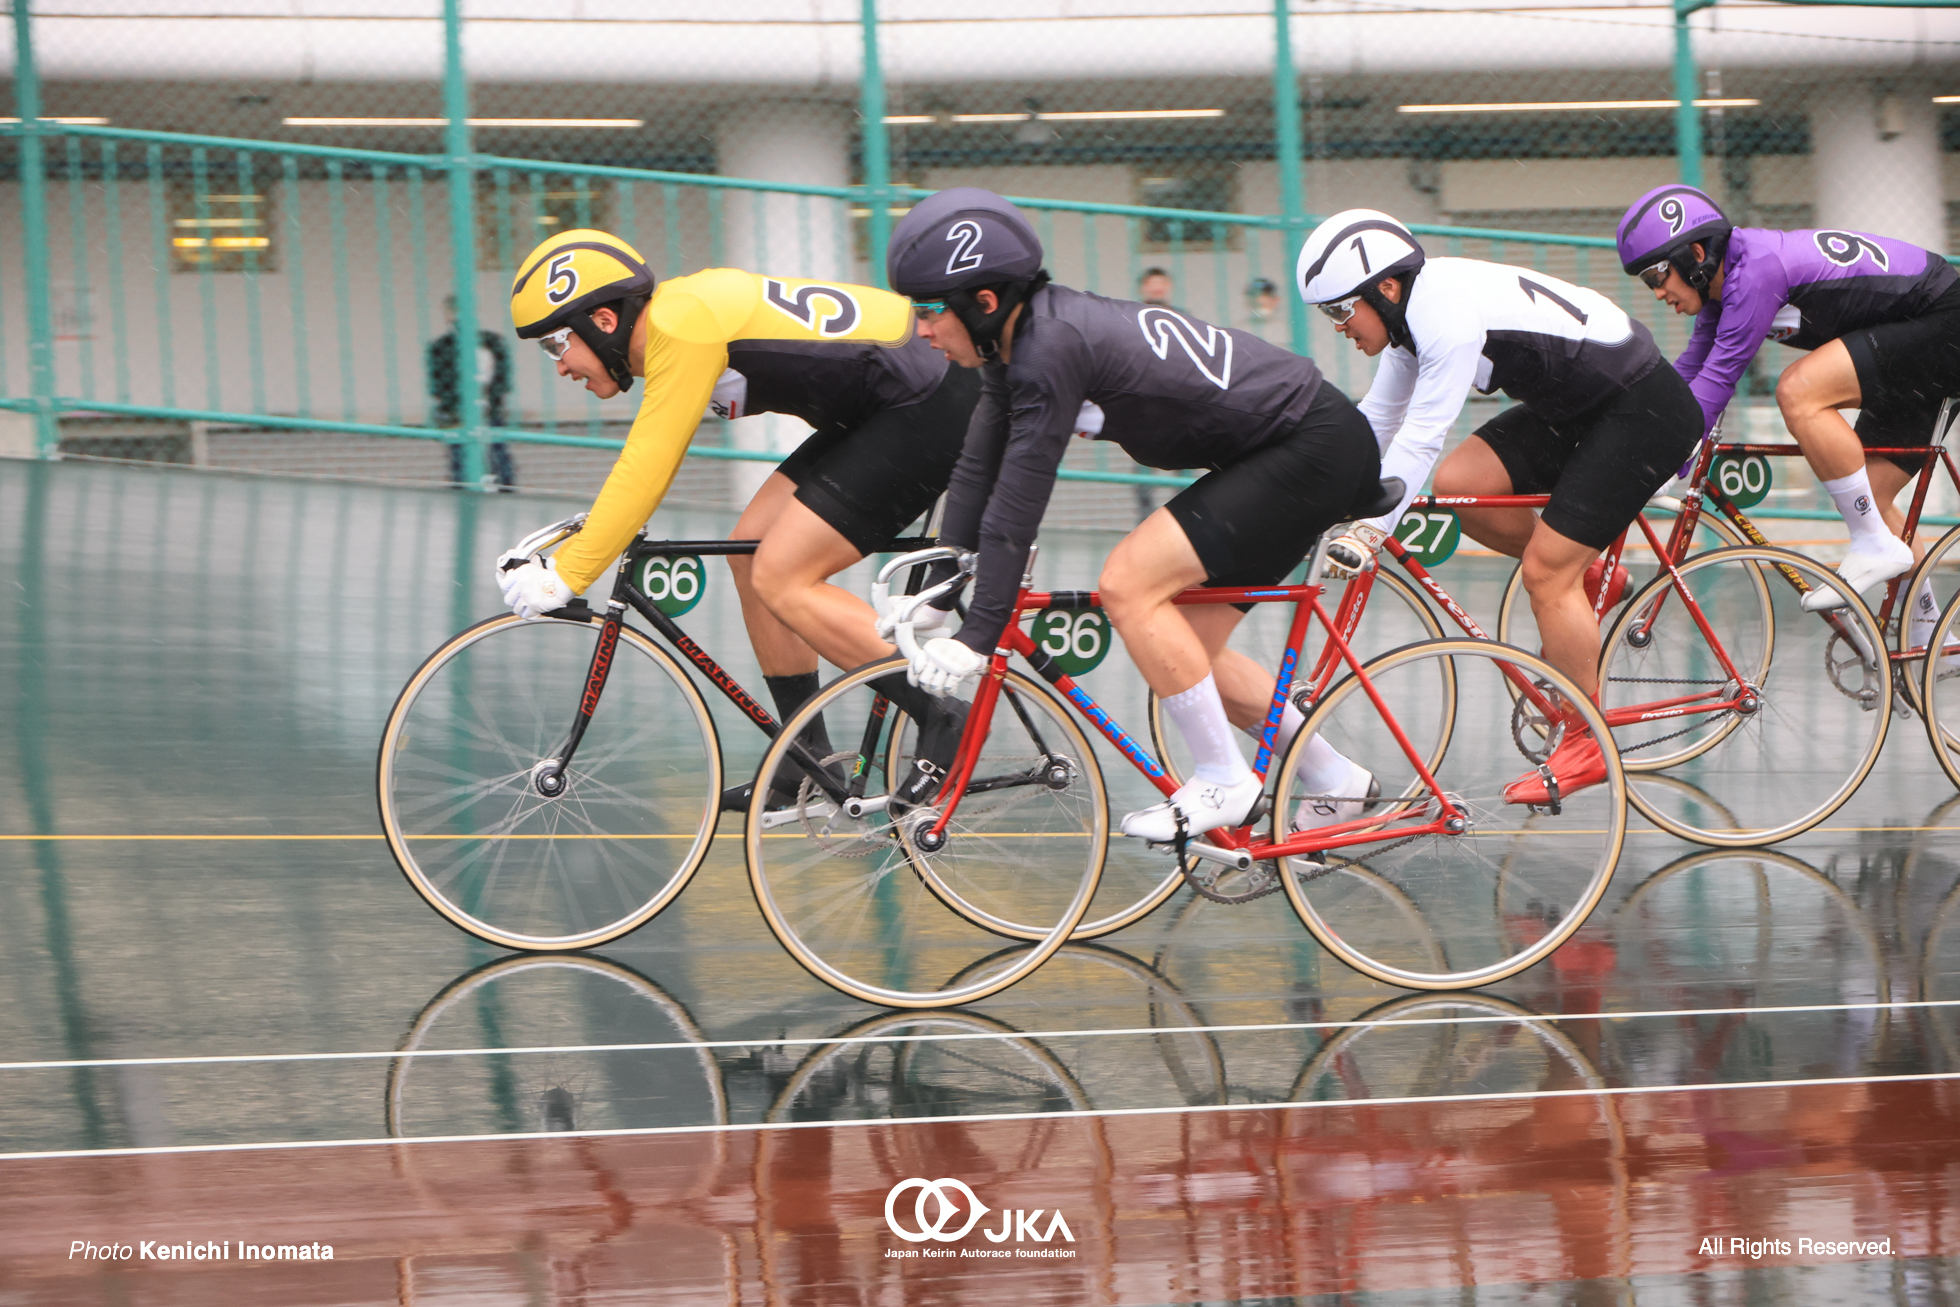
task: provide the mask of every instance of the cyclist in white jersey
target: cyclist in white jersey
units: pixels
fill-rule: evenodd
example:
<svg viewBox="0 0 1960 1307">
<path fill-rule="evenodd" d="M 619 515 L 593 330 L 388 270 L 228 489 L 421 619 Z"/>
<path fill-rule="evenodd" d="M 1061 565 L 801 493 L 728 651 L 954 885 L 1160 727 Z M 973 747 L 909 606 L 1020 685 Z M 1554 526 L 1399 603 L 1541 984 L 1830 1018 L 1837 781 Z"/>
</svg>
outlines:
<svg viewBox="0 0 1960 1307">
<path fill-rule="evenodd" d="M 1526 269 L 1471 259 L 1428 258 L 1408 227 L 1383 212 L 1356 209 L 1330 217 L 1308 237 L 1298 264 L 1298 289 L 1380 366 L 1361 407 L 1383 448 L 1382 475 L 1403 478 L 1412 497 L 1428 477 L 1470 392 L 1504 392 L 1517 402 L 1466 438 L 1435 471 L 1435 491 L 1447 495 L 1550 494 L 1541 516 L 1526 508 L 1461 509 L 1463 529 L 1479 542 L 1522 561 L 1526 588 L 1549 661 L 1596 698 L 1600 615 L 1625 587 L 1625 569 L 1606 579 L 1599 557 L 1686 457 L 1701 434 L 1699 407 L 1683 379 L 1666 363 L 1645 327 L 1596 292 Z M 1606 773 L 1598 744 L 1574 722 L 1543 773 L 1529 773 L 1505 791 L 1510 801 L 1536 803 L 1599 782 Z M 1338 575 L 1364 568 L 1407 504 L 1393 514 L 1353 526 L 1328 552 Z"/>
</svg>

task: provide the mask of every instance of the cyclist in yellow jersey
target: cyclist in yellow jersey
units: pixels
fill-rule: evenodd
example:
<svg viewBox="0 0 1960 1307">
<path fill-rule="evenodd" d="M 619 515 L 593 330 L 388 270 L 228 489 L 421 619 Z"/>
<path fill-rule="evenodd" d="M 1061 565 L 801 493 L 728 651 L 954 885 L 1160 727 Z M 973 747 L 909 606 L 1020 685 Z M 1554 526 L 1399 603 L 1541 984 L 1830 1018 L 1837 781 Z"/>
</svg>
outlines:
<svg viewBox="0 0 1960 1307">
<path fill-rule="evenodd" d="M 730 557 L 745 622 L 772 696 L 784 719 L 816 691 L 818 657 L 846 669 L 893 654 L 865 601 L 827 581 L 922 515 L 944 489 L 956 461 L 979 387 L 914 338 L 909 301 L 876 288 L 714 269 L 658 283 L 633 247 L 603 231 L 573 230 L 550 238 L 524 259 L 513 282 L 510 307 L 518 336 L 539 341 L 563 375 L 605 400 L 645 380 L 643 399 L 622 451 L 582 528 L 549 558 L 508 552 L 498 560 L 498 582 L 517 615 L 531 619 L 563 606 L 607 572 L 665 496 L 704 414 L 733 417 L 766 411 L 794 413 L 817 430 L 774 471 L 737 522 L 731 536 L 761 540 L 754 558 Z M 927 728 L 943 713 L 899 676 L 892 697 Z M 820 719 L 804 737 L 818 757 L 830 752 Z M 747 785 L 724 794 L 724 809 L 747 806 Z"/>
</svg>

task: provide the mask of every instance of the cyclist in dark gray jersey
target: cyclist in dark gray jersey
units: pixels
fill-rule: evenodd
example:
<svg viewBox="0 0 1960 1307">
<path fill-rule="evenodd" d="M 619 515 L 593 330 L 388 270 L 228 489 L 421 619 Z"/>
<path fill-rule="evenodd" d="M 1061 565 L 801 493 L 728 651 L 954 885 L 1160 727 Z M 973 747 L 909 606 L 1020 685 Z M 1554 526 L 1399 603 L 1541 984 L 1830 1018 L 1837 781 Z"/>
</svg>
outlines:
<svg viewBox="0 0 1960 1307">
<path fill-rule="evenodd" d="M 1259 586 L 1281 582 L 1325 528 L 1376 495 L 1380 461 L 1366 421 L 1310 362 L 1244 332 L 1216 327 L 1166 307 L 1114 300 L 1049 284 L 1039 241 L 1023 214 L 991 191 L 960 188 L 938 193 L 912 210 L 894 232 L 889 263 L 890 284 L 915 300 L 922 334 L 956 364 L 982 371 L 982 392 L 949 490 L 942 540 L 978 551 L 978 570 L 968 614 L 957 635 L 925 639 L 910 672 L 921 686 L 943 694 L 982 669 L 999 642 L 1068 441 L 1087 411 L 1100 413 L 1096 438 L 1116 441 L 1134 460 L 1153 467 L 1213 469 L 1140 524 L 1110 555 L 1098 585 L 1113 625 L 1195 757 L 1194 777 L 1169 802 L 1125 816 L 1123 832 L 1155 842 L 1243 822 L 1261 790 L 1230 728 L 1262 722 L 1271 702 L 1272 675 L 1224 646 L 1243 613 L 1230 606 L 1176 607 L 1173 596 L 1194 585 Z M 1302 777 L 1309 792 L 1361 808 L 1368 775 L 1328 748 L 1330 766 Z M 1299 724 L 1291 715 L 1270 743 L 1280 749 Z"/>
</svg>

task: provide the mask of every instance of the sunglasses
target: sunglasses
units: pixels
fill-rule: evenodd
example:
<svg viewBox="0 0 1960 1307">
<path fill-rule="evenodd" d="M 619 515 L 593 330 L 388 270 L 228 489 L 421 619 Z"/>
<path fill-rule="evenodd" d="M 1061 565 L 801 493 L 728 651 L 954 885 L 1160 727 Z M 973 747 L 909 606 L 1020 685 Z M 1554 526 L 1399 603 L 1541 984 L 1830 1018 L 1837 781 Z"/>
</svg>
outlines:
<svg viewBox="0 0 1960 1307">
<path fill-rule="evenodd" d="M 1337 301 L 1319 303 L 1314 306 L 1337 325 L 1343 325 L 1352 317 L 1356 304 L 1364 297 L 1358 293 Z"/>
<path fill-rule="evenodd" d="M 948 311 L 948 304 L 945 300 L 925 301 L 914 300 L 912 304 L 913 310 L 917 318 L 922 320 L 929 314 L 938 315 Z"/>
<path fill-rule="evenodd" d="M 1643 284 L 1650 289 L 1658 291 L 1664 287 L 1673 271 L 1672 263 L 1666 259 L 1638 271 L 1636 275 Z"/>
<path fill-rule="evenodd" d="M 554 362 L 562 360 L 568 351 L 573 333 L 569 326 L 539 337 L 538 344 Z"/>
</svg>

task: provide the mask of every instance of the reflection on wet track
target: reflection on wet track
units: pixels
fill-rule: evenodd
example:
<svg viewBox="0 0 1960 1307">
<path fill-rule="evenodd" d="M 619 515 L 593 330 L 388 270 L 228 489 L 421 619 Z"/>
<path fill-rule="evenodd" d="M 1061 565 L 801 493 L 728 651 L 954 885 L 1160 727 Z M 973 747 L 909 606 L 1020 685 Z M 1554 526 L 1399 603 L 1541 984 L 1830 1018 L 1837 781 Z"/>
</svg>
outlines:
<svg viewBox="0 0 1960 1307">
<path fill-rule="evenodd" d="M 1698 1301 L 1953 1301 L 1960 1150 L 1960 802 L 1917 731 L 1895 731 L 1865 789 L 1824 827 L 1766 852 L 1697 849 L 1636 822 L 1606 900 L 1552 960 L 1484 992 L 1410 996 L 1356 976 L 1317 949 L 1280 895 L 1233 907 L 1178 895 L 1138 926 L 1063 950 L 1024 983 L 970 1010 L 893 1014 L 848 1001 L 804 975 L 760 925 L 730 819 L 680 903 L 602 955 L 510 956 L 462 937 L 408 891 L 374 830 L 372 747 L 393 692 L 427 649 L 496 602 L 483 559 L 555 505 L 63 465 L 0 464 L 1 550 L 25 588 L 1 612 L 14 782 L 0 805 L 0 1304 L 81 1301 L 608 1302 L 661 1301 L 1234 1303 L 1369 1292 L 1371 1302 Z M 886 1195 L 906 1177 L 960 1179 L 989 1211 L 951 1250 L 988 1248 L 1005 1212 L 1064 1214 L 1072 1257 L 936 1261 L 887 1226 Z M 334 1241 L 331 1269 L 67 1259 L 71 1238 Z M 746 681 L 755 675 L 722 574 L 688 628 Z M 1107 541 L 1064 534 L 1043 550 L 1041 584 L 1081 584 Z M 1473 610 L 1493 605 L 1505 571 L 1463 558 L 1445 574 Z M 1126 725 L 1145 722 L 1142 698 L 1112 659 L 1093 690 Z M 761 739 L 721 716 L 730 774 L 753 768 Z M 135 539 L 196 541 L 202 566 L 125 547 Z M 1891 1242 L 1884 1254 L 1801 1254 L 1797 1240 Z M 1116 847 L 1112 875 L 1150 876 L 1139 850 Z M 674 515 L 674 532 L 712 535 L 727 521 Z"/>
</svg>

